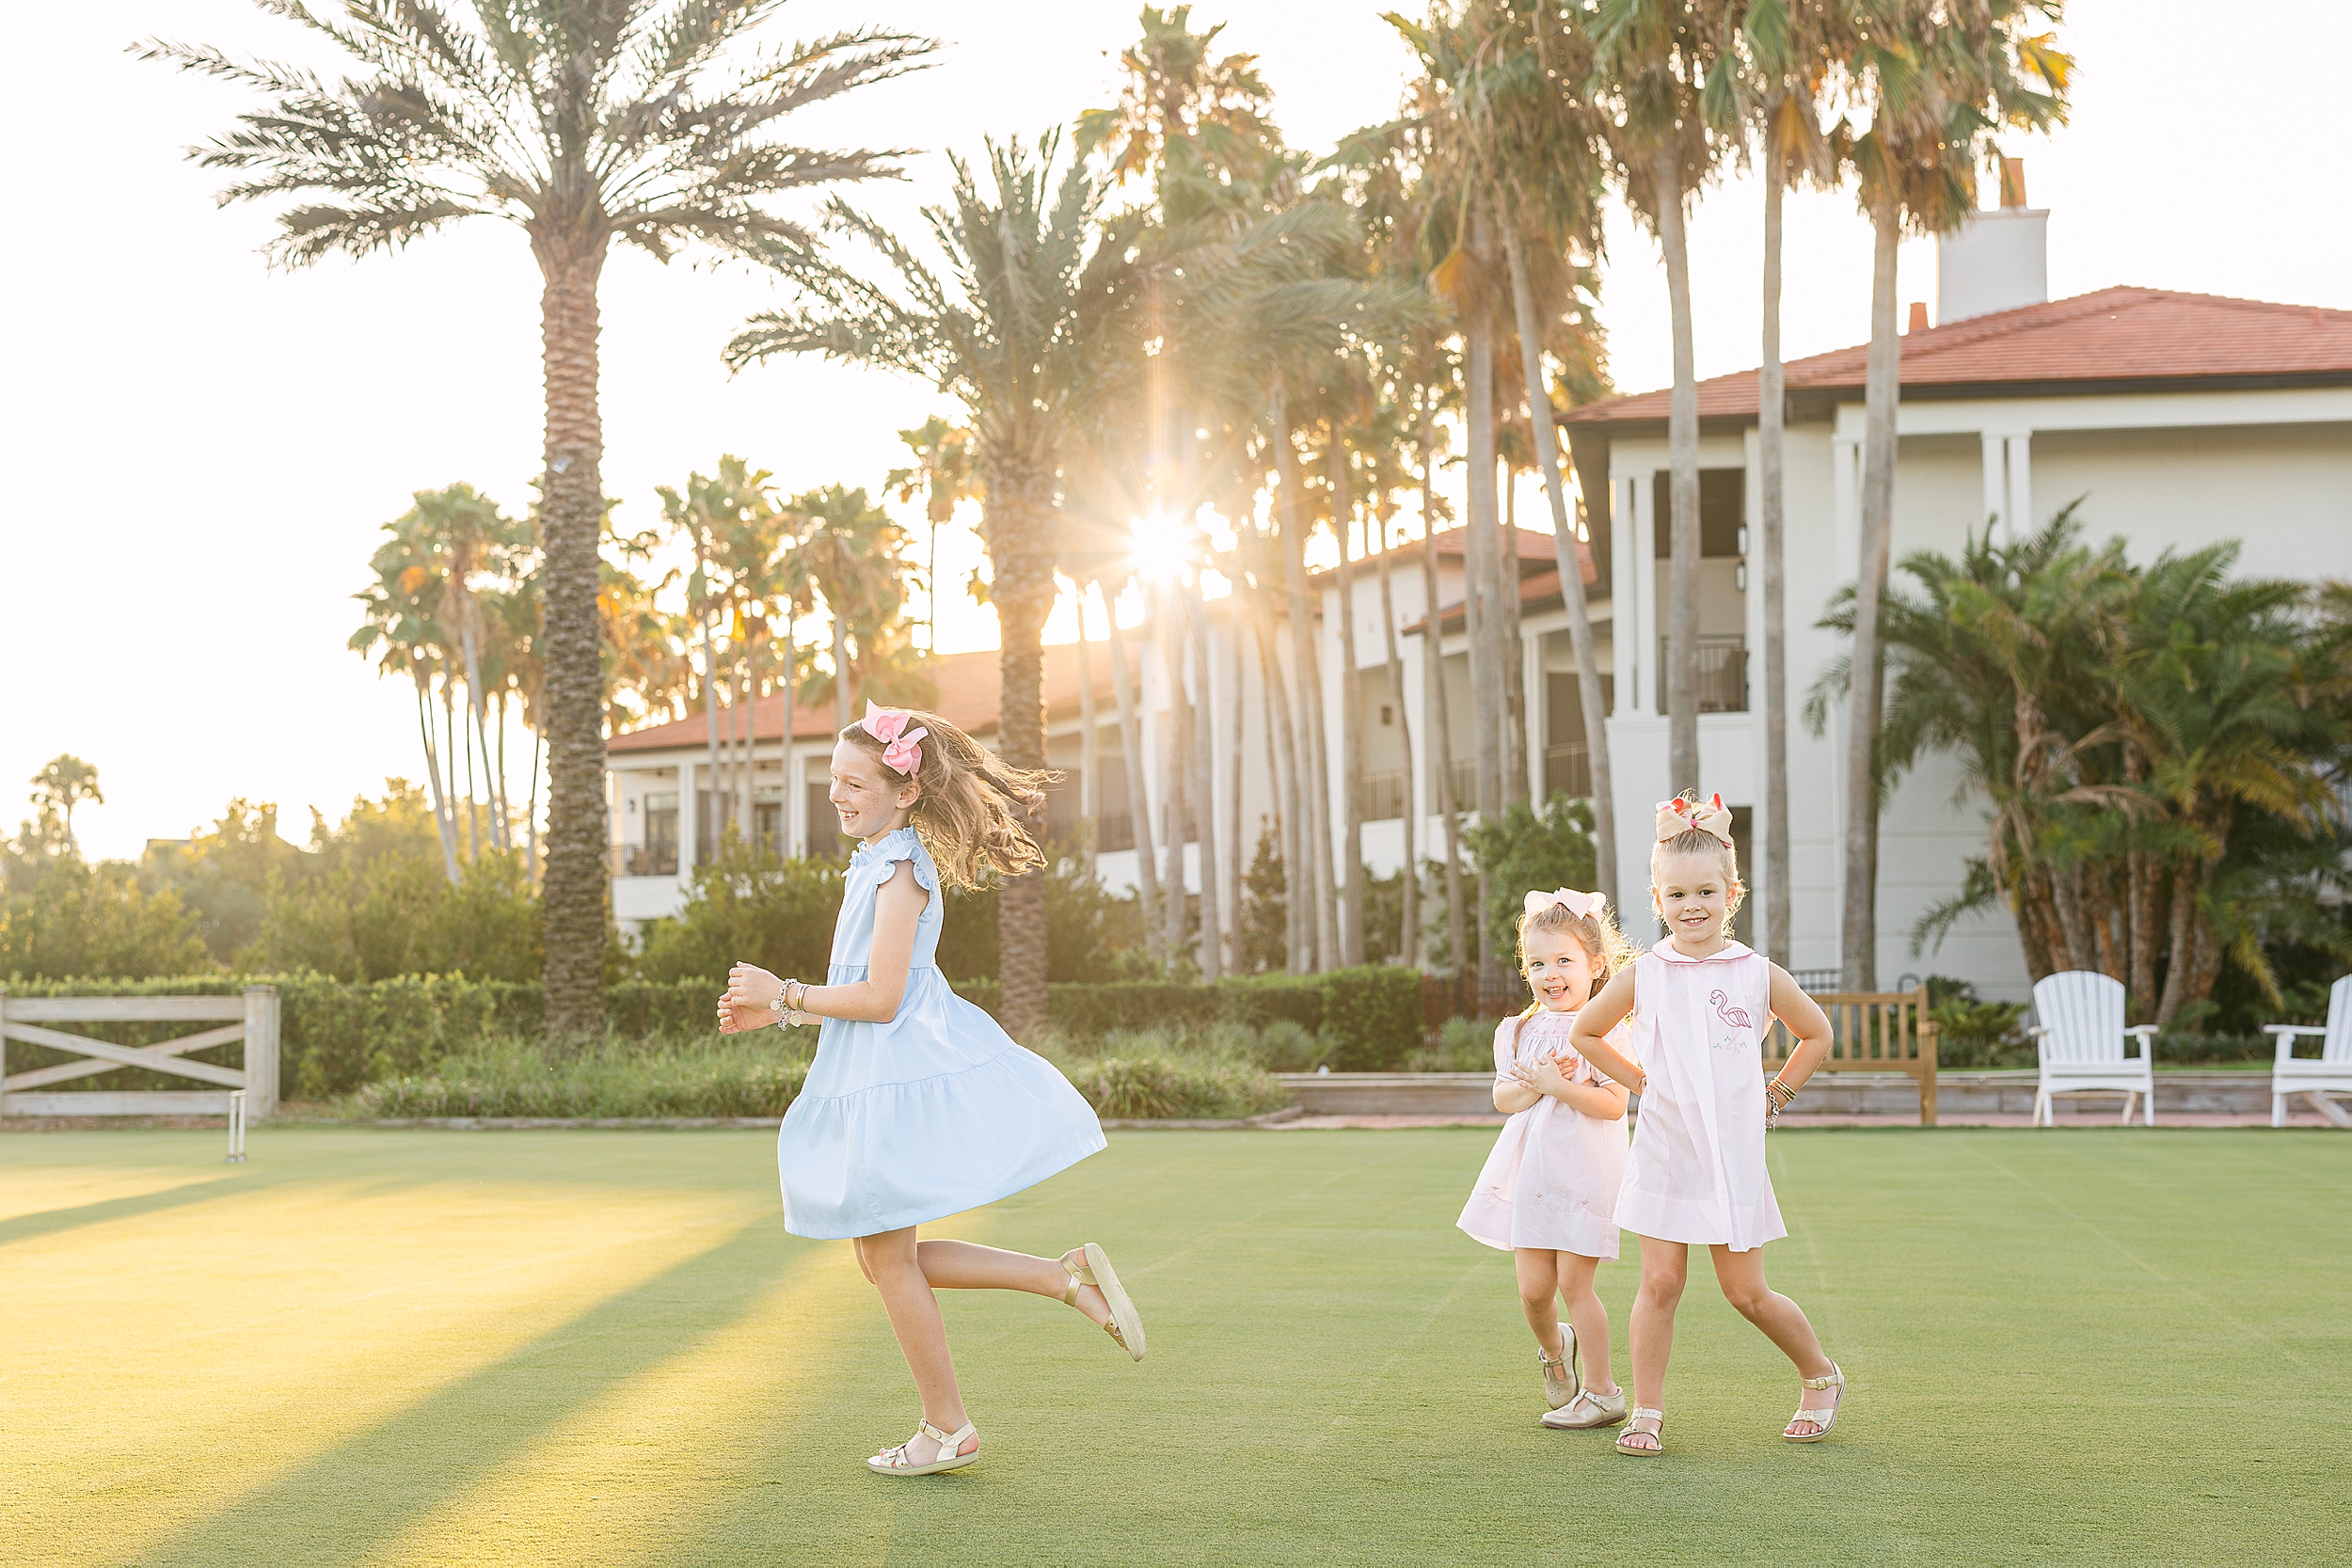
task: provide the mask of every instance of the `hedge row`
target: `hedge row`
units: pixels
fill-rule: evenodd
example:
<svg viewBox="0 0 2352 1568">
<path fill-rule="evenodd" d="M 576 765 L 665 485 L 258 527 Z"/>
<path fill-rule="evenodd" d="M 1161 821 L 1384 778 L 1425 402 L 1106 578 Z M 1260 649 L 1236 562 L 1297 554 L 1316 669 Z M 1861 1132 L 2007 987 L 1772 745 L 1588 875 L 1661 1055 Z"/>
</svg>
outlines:
<svg viewBox="0 0 2352 1568">
<path fill-rule="evenodd" d="M 424 1072 L 449 1054 L 503 1038 L 535 1039 L 544 1021 L 544 995 L 539 984 L 425 975 L 354 984 L 308 974 L 252 977 L 209 975 L 131 980 L 9 980 L 5 989 L 11 996 L 235 995 L 250 983 L 273 984 L 280 998 L 281 1089 L 288 1099 L 323 1100 L 376 1082 Z M 1255 1028 L 1284 1019 L 1332 1041 L 1334 1070 L 1391 1069 L 1422 1043 L 1420 976 L 1402 967 L 1369 967 L 1312 976 L 1273 975 L 1200 984 L 1139 982 L 1049 985 L 1049 1020 L 1066 1039 L 1092 1041 L 1115 1031 L 1234 1022 Z M 623 981 L 607 988 L 608 1027 L 616 1038 L 659 1041 L 710 1034 L 715 986 L 698 978 L 679 981 Z M 113 1089 L 185 1087 L 185 1081 L 146 1069 L 125 1069 L 92 1085 Z M 142 1045 L 188 1032 L 184 1024 L 107 1024 L 107 1038 Z M 18 1043 L 8 1050 L 12 1071 L 68 1058 Z M 958 984 L 957 991 L 994 1013 L 1000 993 L 993 981 Z M 232 1045 L 193 1053 L 192 1058 L 234 1064 L 238 1048 Z"/>
<path fill-rule="evenodd" d="M 1283 1020 L 1330 1040 L 1336 1049 L 1328 1063 L 1335 1071 L 1399 1069 L 1407 1054 L 1423 1044 L 1422 975 L 1410 967 L 1379 965 L 1342 970 L 1316 975 L 1275 974 L 1229 978 L 1211 983 L 1136 981 L 1048 984 L 1048 1021 L 1068 1039 L 1093 1040 L 1114 1032 L 1237 1023 L 1256 1030 Z M 1002 993 L 995 981 L 957 982 L 957 993 L 996 1015 Z"/>
</svg>

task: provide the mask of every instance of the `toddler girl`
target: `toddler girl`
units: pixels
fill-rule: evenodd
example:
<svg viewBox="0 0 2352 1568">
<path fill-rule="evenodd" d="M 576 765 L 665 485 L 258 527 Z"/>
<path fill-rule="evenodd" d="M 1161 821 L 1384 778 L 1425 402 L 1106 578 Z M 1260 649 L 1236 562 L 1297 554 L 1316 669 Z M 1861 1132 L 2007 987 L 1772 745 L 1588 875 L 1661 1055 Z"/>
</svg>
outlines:
<svg viewBox="0 0 2352 1568">
<path fill-rule="evenodd" d="M 1689 1245 L 1708 1246 L 1719 1284 L 1731 1304 L 1791 1358 L 1804 1383 L 1798 1411 L 1781 1434 L 1790 1442 L 1816 1442 L 1835 1424 L 1844 1375 L 1825 1355 L 1801 1308 L 1766 1283 L 1760 1246 L 1786 1234 L 1764 1162 L 1764 1137 L 1771 1118 L 1793 1097 L 1831 1047 L 1828 1019 L 1783 969 L 1727 937 L 1728 923 L 1741 897 L 1727 812 L 1718 794 L 1703 806 L 1688 797 L 1659 805 L 1651 865 L 1654 903 L 1669 937 L 1613 977 L 1573 1022 L 1570 1048 L 1641 1096 L 1640 1114 L 1614 1219 L 1641 1238 L 1642 1275 L 1629 1329 L 1636 1404 L 1616 1448 L 1630 1456 L 1661 1452 L 1662 1392 L 1676 1310 L 1687 1275 Z M 1768 1085 L 1761 1073 L 1761 1037 L 1776 1017 L 1799 1038 L 1780 1074 Z M 1633 1053 L 1614 1047 L 1605 1035 L 1631 1011 Z"/>
<path fill-rule="evenodd" d="M 1575 1430 L 1611 1425 L 1626 1419 L 1626 1400 L 1611 1377 L 1608 1317 L 1592 1286 L 1598 1260 L 1619 1256 L 1613 1209 L 1626 1158 L 1626 1089 L 1605 1080 L 1567 1049 L 1569 1022 L 1629 953 L 1599 895 L 1565 890 L 1527 894 L 1518 927 L 1521 968 L 1535 996 L 1526 1012 L 1499 1025 L 1494 1043 L 1497 1073 L 1492 1101 L 1509 1118 L 1457 1223 L 1473 1240 L 1514 1253 L 1523 1311 L 1538 1341 L 1548 1427 Z M 1554 1297 L 1565 1301 L 1568 1322 L 1555 1319 Z M 1590 1382 L 1579 1373 L 1580 1349 Z"/>
<path fill-rule="evenodd" d="M 1089 1105 L 1052 1065 L 1014 1043 L 986 1012 L 956 996 L 934 962 L 942 923 L 941 884 L 970 885 L 986 870 L 1015 876 L 1042 863 L 1015 809 L 1034 806 L 1046 775 L 1014 769 L 938 716 L 868 705 L 866 720 L 842 731 L 833 757 L 831 797 L 845 833 L 861 841 L 849 864 L 826 985 L 811 986 L 739 962 L 719 1008 L 723 1031 L 821 1018 L 818 1052 L 779 1132 L 778 1160 L 787 1228 L 798 1236 L 852 1240 L 862 1271 L 878 1289 L 924 1403 L 915 1436 L 866 1461 L 878 1474 L 912 1477 L 960 1468 L 977 1458 L 979 1441 L 961 1397 L 934 1288 L 1018 1290 L 1058 1299 L 1082 1310 L 1138 1362 L 1146 1352 L 1142 1324 L 1101 1247 L 1090 1243 L 1054 1260 L 949 1240 L 916 1240 L 916 1227 L 1017 1193 L 1106 1147 Z"/>
</svg>

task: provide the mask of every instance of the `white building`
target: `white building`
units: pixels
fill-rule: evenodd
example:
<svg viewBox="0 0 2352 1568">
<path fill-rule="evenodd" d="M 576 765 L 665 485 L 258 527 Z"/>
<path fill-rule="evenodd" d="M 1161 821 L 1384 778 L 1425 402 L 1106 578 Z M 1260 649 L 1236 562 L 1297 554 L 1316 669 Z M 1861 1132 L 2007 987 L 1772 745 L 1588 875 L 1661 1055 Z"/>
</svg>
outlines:
<svg viewBox="0 0 2352 1568">
<path fill-rule="evenodd" d="M 1916 307 L 1903 343 L 1893 557 L 1927 547 L 1956 554 L 1967 531 L 2037 525 L 2076 499 L 2090 538 L 2122 535 L 2134 560 L 2237 538 L 2246 574 L 2352 578 L 2352 312 L 2121 287 L 2055 303 L 2042 300 L 2043 213 L 1989 212 L 1942 246 L 1941 325 Z M 1756 483 L 1756 375 L 1749 372 L 1699 384 L 1703 555 L 1701 780 L 1733 806 L 1754 908 L 1774 878 L 1791 879 L 1793 970 L 1832 970 L 1837 962 L 1842 832 L 1842 715 L 1818 738 L 1795 716 L 1840 641 L 1814 625 L 1834 592 L 1856 577 L 1865 346 L 1788 365 L 1786 485 L 1791 865 L 1764 863 L 1756 826 L 1764 804 L 1761 571 L 1749 569 Z M 1667 393 L 1660 390 L 1574 410 L 1564 424 L 1587 503 L 1600 580 L 1588 595 L 1606 684 L 1627 925 L 1637 937 L 1653 804 L 1672 789 L 1660 676 L 1666 568 Z M 1985 996 L 2024 999 L 2026 973 L 2013 929 L 2000 913 L 1963 923 L 1935 954 L 1914 956 L 1908 934 L 1922 911 L 1951 894 L 1985 838 L 1980 810 L 1955 799 L 1956 774 L 1933 762 L 1903 780 L 1882 819 L 1878 967 L 1883 980 L 1932 971 L 1974 981 Z M 1368 863 L 1384 876 L 1401 861 L 1403 811 L 1422 812 L 1422 854 L 1439 843 L 1422 675 L 1428 611 L 1416 544 L 1391 558 L 1404 689 L 1391 689 L 1377 571 L 1359 562 L 1355 583 Z M 612 740 L 615 913 L 628 926 L 676 908 L 691 872 L 707 735 L 700 716 Z M 1220 891 L 1230 917 L 1240 863 L 1272 814 L 1256 637 L 1222 599 L 1211 602 Z M 1518 531 L 1530 787 L 1536 796 L 1587 788 L 1575 673 L 1549 535 Z M 791 762 L 782 759 L 774 700 L 759 707 L 760 831 L 794 849 L 833 842 L 822 790 L 834 713 L 800 710 Z M 1104 647 L 1089 647 L 1102 757 L 1101 871 L 1116 886 L 1132 882 L 1135 839 Z M 1438 536 L 1439 626 L 1460 797 L 1466 796 L 1472 721 L 1462 617 L 1461 531 Z M 1049 649 L 1046 689 L 1052 762 L 1074 775 L 1054 802 L 1064 824 L 1077 809 L 1078 650 Z M 996 654 L 941 658 L 939 711 L 984 737 L 995 727 Z M 1167 687 L 1152 627 L 1125 634 L 1142 667 L 1145 776 L 1158 822 Z M 1318 575 L 1321 652 L 1338 833 L 1341 679 L 1334 574 Z M 1405 778 L 1398 725 L 1409 725 L 1418 767 Z"/>
</svg>

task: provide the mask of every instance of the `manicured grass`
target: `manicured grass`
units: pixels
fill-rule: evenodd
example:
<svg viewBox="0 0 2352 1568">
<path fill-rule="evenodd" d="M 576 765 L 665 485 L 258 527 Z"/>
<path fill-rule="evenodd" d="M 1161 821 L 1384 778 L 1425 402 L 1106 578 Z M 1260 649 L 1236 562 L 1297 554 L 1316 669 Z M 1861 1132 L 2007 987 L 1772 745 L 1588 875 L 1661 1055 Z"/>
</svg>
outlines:
<svg viewBox="0 0 2352 1568">
<path fill-rule="evenodd" d="M 778 1219 L 771 1138 L 758 1132 L 440 1132 L 262 1127 L 246 1166 L 224 1166 L 214 1132 L 0 1135 L 0 1562 L 33 1564 L 804 1564 L 2212 1562 L 2315 1560 L 2344 1550 L 2352 1429 L 2352 1139 L 2328 1131 L 1831 1131 L 1776 1134 L 1772 1160 L 1794 1235 L 1768 1253 L 1773 1282 L 1802 1302 L 1851 1377 L 1849 1414 L 1829 1444 L 1794 1449 L 1774 1436 L 1797 1395 L 1787 1364 L 1720 1300 L 1700 1262 L 1680 1322 L 1664 1459 L 1618 1459 L 1604 1433 L 1547 1433 L 1507 1260 L 1451 1228 L 1488 1132 L 1116 1133 L 1107 1154 L 939 1232 L 1042 1252 L 1104 1242 L 1147 1313 L 1152 1355 L 1138 1368 L 1067 1308 L 1031 1297 L 948 1297 L 949 1325 L 988 1457 L 956 1478 L 899 1482 L 867 1476 L 861 1456 L 912 1430 L 913 1386 L 847 1245 L 789 1239 Z M 1602 1293 L 1621 1330 L 1634 1278 L 1630 1238 Z"/>
</svg>

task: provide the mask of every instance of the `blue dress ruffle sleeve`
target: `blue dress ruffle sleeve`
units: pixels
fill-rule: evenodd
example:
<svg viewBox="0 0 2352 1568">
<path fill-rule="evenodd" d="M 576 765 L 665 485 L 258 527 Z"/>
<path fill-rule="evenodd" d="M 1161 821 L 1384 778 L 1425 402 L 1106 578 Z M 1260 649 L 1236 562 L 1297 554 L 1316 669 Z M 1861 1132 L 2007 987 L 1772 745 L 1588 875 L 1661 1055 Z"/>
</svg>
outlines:
<svg viewBox="0 0 2352 1568">
<path fill-rule="evenodd" d="M 1086 1101 L 1055 1066 L 1014 1042 L 987 1012 L 955 994 L 936 963 L 943 905 L 936 865 L 911 827 L 857 848 L 847 870 L 827 984 L 855 983 L 867 977 L 878 892 L 903 861 L 929 897 L 918 923 L 907 990 L 895 1018 L 884 1023 L 826 1019 L 807 1078 L 779 1130 L 778 1164 L 787 1227 L 794 1235 L 821 1239 L 857 1238 L 936 1220 L 1022 1191 L 1106 1147 L 1099 1123 Z"/>
</svg>

